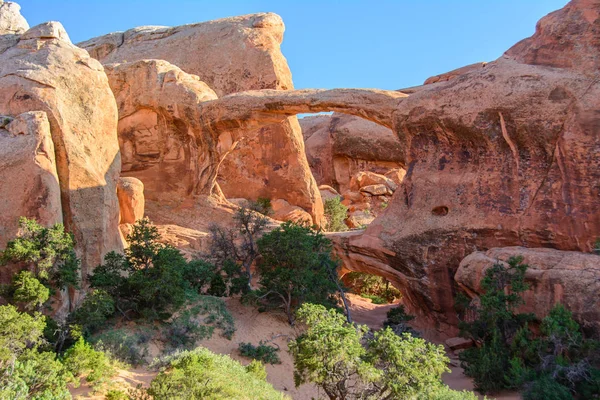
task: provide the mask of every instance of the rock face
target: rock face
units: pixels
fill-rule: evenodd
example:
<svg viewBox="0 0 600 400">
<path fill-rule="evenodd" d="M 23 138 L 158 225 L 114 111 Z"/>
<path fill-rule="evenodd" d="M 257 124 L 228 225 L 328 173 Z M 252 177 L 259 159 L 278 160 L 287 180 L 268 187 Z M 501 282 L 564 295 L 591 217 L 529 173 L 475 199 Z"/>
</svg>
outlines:
<svg viewBox="0 0 600 400">
<path fill-rule="evenodd" d="M 354 116 L 336 113 L 330 116 L 316 116 L 299 119 L 303 131 L 308 161 L 318 183 L 332 186 L 338 188 L 342 193 L 348 190 L 351 178 L 358 172 L 368 171 L 385 174 L 391 169 L 404 167 L 403 148 L 396 134 L 390 129 L 376 123 Z"/>
<path fill-rule="evenodd" d="M 597 28 L 600 7 L 597 1 L 573 1 L 563 9 L 542 19 L 534 36 L 518 44 L 498 60 L 449 80 L 416 88 L 394 111 L 394 129 L 403 145 L 407 169 L 407 174 L 386 210 L 369 226 L 364 234 L 340 235 L 336 240 L 338 252 L 349 269 L 379 271 L 402 288 L 407 307 L 441 330 L 450 332 L 457 322 L 453 308 L 455 288 L 454 275 L 461 260 L 474 251 L 506 246 L 549 247 L 561 250 L 590 251 L 600 231 L 600 83 L 596 66 L 600 33 Z M 564 51 L 572 53 L 572 65 L 563 60 Z"/>
<path fill-rule="evenodd" d="M 218 166 L 221 159 L 217 151 L 218 136 L 203 131 L 199 105 L 203 101 L 216 99 L 216 94 L 203 82 L 197 76 L 188 74 L 165 61 L 155 60 L 145 60 L 130 63 L 106 65 L 106 72 L 119 109 L 118 133 L 122 157 L 122 176 L 134 176 L 144 183 L 146 197 L 151 200 L 166 202 L 179 201 L 188 196 L 198 194 L 210 195 L 214 185 Z"/>
<path fill-rule="evenodd" d="M 117 193 L 120 209 L 120 224 L 132 224 L 144 217 L 144 207 L 145 203 L 144 194 L 144 185 L 139 179 L 131 177 L 121 177 L 118 182 L 117 189 Z"/>
<path fill-rule="evenodd" d="M 246 90 L 264 89 L 293 90 L 293 85 L 288 65 L 280 50 L 284 29 L 282 19 L 274 13 L 263 13 L 171 28 L 161 27 L 142 27 L 123 32 L 107 35 L 79 44 L 104 64 L 147 59 L 160 59 L 168 61 L 188 73 L 196 75 L 220 96 Z M 299 126 L 295 117 L 289 117 L 271 125 L 264 125 L 259 129 L 246 131 L 242 142 L 237 141 L 223 131 L 220 142 L 220 149 L 223 154 L 232 151 L 221 163 L 219 183 L 226 196 L 254 199 L 260 197 L 281 198 L 308 211 L 317 222 L 322 219 L 322 204 L 317 186 L 310 172 L 304 153 L 304 147 Z"/>
<path fill-rule="evenodd" d="M 53 144 L 50 131 L 50 126 L 45 112 L 27 112 L 12 118 L 0 116 L 0 183 L 0 211 L 0 249 L 5 247 L 8 240 L 15 237 L 18 231 L 18 219 L 22 216 L 36 219 L 40 224 L 47 226 L 62 222 L 59 181 L 57 173 Z"/>
<path fill-rule="evenodd" d="M 473 297 L 482 293 L 480 281 L 488 268 L 498 262 L 505 263 L 509 258 L 522 255 L 524 263 L 529 265 L 526 275 L 526 281 L 530 285 L 530 289 L 524 293 L 525 305 L 520 308 L 520 312 L 534 312 L 540 319 L 548 314 L 549 310 L 557 303 L 565 305 L 584 328 L 596 333 L 600 332 L 600 256 L 596 255 L 541 248 L 530 249 L 521 247 L 509 247 L 505 248 L 494 248 L 484 252 L 474 252 L 461 261 L 460 265 L 455 275 L 455 280 L 467 293 Z"/>
<path fill-rule="evenodd" d="M 20 7 L 17 3 L 11 2 L 5 2 L 0 0 L 0 35 L 21 34 L 28 30 L 29 26 L 26 20 L 20 13 Z"/>
<path fill-rule="evenodd" d="M 122 248 L 118 227 L 119 217 L 116 184 L 121 165 L 117 136 L 117 111 L 115 102 L 102 66 L 85 51 L 71 44 L 61 25 L 55 22 L 50 22 L 32 28 L 21 36 L 17 43 L 0 54 L 0 115 L 17 115 L 30 111 L 43 111 L 47 116 L 56 157 L 55 161 L 60 187 L 62 215 L 66 228 L 74 233 L 78 253 L 82 258 L 82 274 L 86 274 L 99 263 L 106 252 Z M 61 219 L 57 216 L 51 220 Z"/>
</svg>

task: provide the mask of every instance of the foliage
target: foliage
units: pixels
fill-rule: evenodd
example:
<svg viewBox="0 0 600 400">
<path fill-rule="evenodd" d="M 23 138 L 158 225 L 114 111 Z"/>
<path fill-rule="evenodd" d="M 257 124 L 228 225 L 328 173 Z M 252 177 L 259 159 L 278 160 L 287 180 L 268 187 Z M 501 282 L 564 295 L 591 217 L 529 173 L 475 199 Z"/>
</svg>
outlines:
<svg viewBox="0 0 600 400">
<path fill-rule="evenodd" d="M 105 395 L 105 399 L 108 400 L 130 400 L 130 399 L 129 395 L 125 392 L 121 390 L 115 389 L 111 389 L 110 391 L 109 389 Z"/>
<path fill-rule="evenodd" d="M 210 296 L 199 296 L 195 304 L 192 308 L 192 312 L 196 314 L 205 315 L 205 316 L 202 322 L 206 325 L 213 326 L 221 330 L 221 335 L 227 339 L 231 339 L 236 330 L 233 317 L 229 311 L 223 299 Z"/>
<path fill-rule="evenodd" d="M 269 384 L 259 377 L 256 372 L 256 367 L 247 368 L 225 355 L 217 355 L 204 348 L 198 348 L 194 350 L 182 352 L 167 358 L 162 362 L 166 365 L 151 383 L 150 387 L 146 392 L 157 400 L 187 400 L 204 399 L 208 400 L 233 399 L 288 399 L 283 394 L 277 391 Z"/>
<path fill-rule="evenodd" d="M 237 226 L 230 230 L 213 224 L 209 229 L 211 235 L 210 256 L 216 267 L 219 274 L 223 276 L 230 295 L 249 291 L 252 278 L 252 267 L 259 254 L 257 243 L 258 238 L 263 232 L 268 222 L 267 218 L 259 212 L 243 207 L 238 209 L 234 217 Z"/>
<path fill-rule="evenodd" d="M 97 350 L 109 353 L 114 357 L 125 363 L 132 365 L 137 365 L 144 364 L 148 355 L 148 343 L 152 336 L 151 332 L 145 329 L 141 329 L 132 332 L 122 329 L 113 329 L 94 335 L 91 340 Z"/>
<path fill-rule="evenodd" d="M 95 350 L 91 345 L 85 342 L 81 337 L 76 343 L 65 352 L 63 359 L 63 363 L 67 370 L 76 377 L 85 377 L 87 382 L 94 383 L 101 383 L 115 374 L 116 370 L 108 355 L 104 352 Z"/>
<path fill-rule="evenodd" d="M 525 388 L 524 398 L 531 399 L 545 398 L 552 399 L 570 398 L 584 394 L 586 398 L 600 395 L 600 372 L 599 365 L 600 343 L 584 338 L 579 325 L 574 321 L 570 312 L 562 304 L 556 304 L 542 321 L 538 332 L 528 327 L 533 318 L 530 314 L 518 314 L 515 309 L 523 303 L 522 294 L 527 288 L 524 278 L 527 265 L 521 263 L 523 258 L 511 258 L 506 267 L 498 263 L 487 270 L 482 282 L 483 293 L 480 297 L 481 306 L 472 308 L 476 317 L 473 321 L 461 324 L 462 335 L 474 339 L 479 345 L 463 351 L 460 356 L 465 373 L 474 378 L 476 389 L 482 392 L 493 392 L 506 388 Z"/>
<path fill-rule="evenodd" d="M 335 306 L 336 302 L 333 296 L 341 287 L 336 272 L 337 264 L 331 257 L 331 242 L 321 233 L 306 227 L 289 222 L 285 222 L 279 227 L 264 235 L 257 243 L 262 259 L 258 265 L 260 292 L 264 304 L 283 308 L 291 325 L 294 321 L 294 312 L 303 302 L 308 302 L 326 305 L 331 307 Z"/>
<path fill-rule="evenodd" d="M 35 277 L 39 279 L 47 286 L 51 285 L 62 289 L 68 287 L 78 287 L 79 281 L 79 259 L 75 256 L 73 236 L 65 231 L 63 224 L 56 224 L 49 228 L 43 227 L 35 220 L 22 217 L 18 220 L 20 229 L 18 237 L 8 242 L 6 248 L 0 255 L 0 262 L 4 264 L 9 262 L 26 264 L 27 269 L 32 269 Z"/>
<path fill-rule="evenodd" d="M 22 271 L 13 276 L 13 287 L 12 300 L 17 303 L 22 305 L 23 309 L 28 310 L 26 311 L 40 310 L 42 305 L 47 301 L 50 296 L 50 290 L 45 286 L 29 271 Z"/>
<path fill-rule="evenodd" d="M 258 197 L 256 201 L 252 202 L 250 202 L 249 209 L 253 211 L 255 211 L 265 216 L 269 216 L 273 214 L 273 209 L 271 201 L 269 198 L 262 197 Z"/>
<path fill-rule="evenodd" d="M 259 379 L 263 381 L 267 381 L 267 374 L 266 369 L 264 365 L 261 361 L 257 360 L 252 360 L 251 363 L 246 366 L 246 371 L 254 375 Z"/>
<path fill-rule="evenodd" d="M 399 305 L 391 309 L 387 312 L 386 317 L 387 317 L 384 323 L 384 327 L 403 323 L 407 323 L 415 318 L 414 316 L 408 314 L 405 309 L 404 305 Z"/>
<path fill-rule="evenodd" d="M 477 400 L 480 398 L 473 392 L 464 390 L 460 391 L 450 389 L 447 385 L 437 385 L 431 387 L 422 393 L 417 396 L 417 400 Z M 488 399 L 485 396 L 483 400 Z"/>
<path fill-rule="evenodd" d="M 447 371 L 446 364 L 448 360 L 442 346 L 437 346 L 406 334 L 402 338 L 395 334 L 388 328 L 377 332 L 372 338 L 367 335 L 368 327 L 348 323 L 343 315 L 334 310 L 327 310 L 322 305 L 304 304 L 297 312 L 299 320 L 307 325 L 307 331 L 289 343 L 290 352 L 294 358 L 295 371 L 294 375 L 296 386 L 310 381 L 323 389 L 330 399 L 351 398 L 371 399 L 394 398 L 412 398 L 439 384 L 442 373 Z"/>
<path fill-rule="evenodd" d="M 343 277 L 344 281 L 349 288 L 355 293 L 363 297 L 371 299 L 374 304 L 382 304 L 391 303 L 400 298 L 401 298 L 401 293 L 383 277 L 366 273 L 358 272 L 350 272 Z"/>
<path fill-rule="evenodd" d="M 239 344 L 238 348 L 242 356 L 250 358 L 262 362 L 266 364 L 280 364 L 281 361 L 277 353 L 279 350 L 279 348 L 274 346 L 268 345 L 265 341 L 260 341 L 258 345 L 254 345 L 250 343 L 243 342 Z"/>
<path fill-rule="evenodd" d="M 110 316 L 114 314 L 115 310 L 114 300 L 106 291 L 96 289 L 89 292 L 79 307 L 74 312 L 70 314 L 70 320 L 81 327 L 85 333 L 90 334 L 103 327 Z"/>
<path fill-rule="evenodd" d="M 73 382 L 73 377 L 56 358 L 56 354 L 52 352 L 42 352 L 40 348 L 44 341 L 42 337 L 45 325 L 44 318 L 39 312 L 32 315 L 21 313 L 12 305 L 0 306 L 0 399 L 28 399 L 32 398 L 47 399 L 59 399 L 70 398 L 66 385 Z"/>
<path fill-rule="evenodd" d="M 198 315 L 191 310 L 185 310 L 172 320 L 168 325 L 165 336 L 170 347 L 174 349 L 178 349 L 182 348 L 189 349 L 193 348 L 198 340 L 206 339 L 211 337 L 214 329 L 214 327 L 201 324 L 198 320 L 193 318 Z"/>
<path fill-rule="evenodd" d="M 341 198 L 338 196 L 325 200 L 324 205 L 324 213 L 326 220 L 325 231 L 330 232 L 334 232 L 347 231 L 348 228 L 344 221 L 346 220 L 347 216 L 348 209 L 345 205 L 341 203 Z"/>
</svg>

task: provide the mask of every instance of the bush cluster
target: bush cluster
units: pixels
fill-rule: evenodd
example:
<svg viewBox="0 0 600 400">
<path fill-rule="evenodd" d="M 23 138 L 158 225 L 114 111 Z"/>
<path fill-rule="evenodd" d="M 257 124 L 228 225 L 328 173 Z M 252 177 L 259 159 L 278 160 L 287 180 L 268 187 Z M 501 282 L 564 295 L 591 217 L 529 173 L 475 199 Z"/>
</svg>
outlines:
<svg viewBox="0 0 600 400">
<path fill-rule="evenodd" d="M 324 201 L 324 213 L 326 221 L 325 231 L 330 232 L 335 232 L 346 231 L 349 229 L 345 223 L 347 216 L 348 209 L 345 205 L 341 203 L 341 198 L 337 196 Z"/>
<path fill-rule="evenodd" d="M 260 341 L 258 345 L 254 345 L 251 343 L 247 343 L 243 342 L 239 344 L 238 348 L 241 355 L 245 357 L 251 358 L 266 364 L 280 364 L 281 361 L 277 353 L 279 350 L 279 348 L 274 346 L 268 345 L 265 341 Z"/>
<path fill-rule="evenodd" d="M 534 315 L 516 312 L 517 308 L 524 303 L 522 293 L 529 288 L 525 281 L 525 273 L 528 267 L 519 256 L 509 259 L 507 267 L 499 262 L 487 270 L 481 284 L 484 293 L 480 297 L 480 306 L 471 306 L 468 315 L 475 316 L 471 321 L 461 323 L 461 334 L 476 341 L 477 346 L 462 352 L 460 358 L 466 374 L 474 378 L 476 389 L 484 393 L 494 392 L 507 388 L 524 390 L 523 395 L 524 399 L 570 399 L 574 397 L 590 399 L 600 396 L 600 342 L 584 338 L 579 325 L 574 321 L 570 312 L 562 304 L 557 304 L 541 322 L 538 329 L 534 330 L 530 327 L 536 323 Z"/>
<path fill-rule="evenodd" d="M 355 293 L 363 297 L 371 299 L 374 304 L 382 304 L 391 303 L 401 298 L 401 294 L 399 290 L 394 287 L 390 282 L 383 277 L 361 272 L 350 272 L 343 277 L 344 281 L 349 288 Z"/>
</svg>

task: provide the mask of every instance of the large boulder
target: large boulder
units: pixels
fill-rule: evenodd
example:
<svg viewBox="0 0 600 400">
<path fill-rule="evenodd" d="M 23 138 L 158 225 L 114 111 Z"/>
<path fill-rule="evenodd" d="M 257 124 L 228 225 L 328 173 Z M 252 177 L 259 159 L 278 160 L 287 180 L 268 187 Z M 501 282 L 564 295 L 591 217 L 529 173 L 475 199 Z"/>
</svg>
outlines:
<svg viewBox="0 0 600 400">
<path fill-rule="evenodd" d="M 59 180 L 56 168 L 54 148 L 50 131 L 50 126 L 45 112 L 26 112 L 13 118 L 0 116 L 0 179 L 3 183 L 0 188 L 0 249 L 4 248 L 9 240 L 15 237 L 18 231 L 18 223 L 19 217 L 35 218 L 43 227 L 63 222 L 61 206 Z"/>
<path fill-rule="evenodd" d="M 558 303 L 565 305 L 584 328 L 600 334 L 600 256 L 596 255 L 542 248 L 507 247 L 508 248 L 493 248 L 484 252 L 474 252 L 462 260 L 455 275 L 455 280 L 460 287 L 473 298 L 482 294 L 481 279 L 489 268 L 498 262 L 505 265 L 510 258 L 521 256 L 524 264 L 529 265 L 525 277 L 530 289 L 523 294 L 525 305 L 519 308 L 521 312 L 533 312 L 540 319 L 546 316 L 552 307 Z"/>
<path fill-rule="evenodd" d="M 22 34 L 30 28 L 26 20 L 20 13 L 20 7 L 17 3 L 0 0 L 0 35 Z"/>
<path fill-rule="evenodd" d="M 100 263 L 105 253 L 123 248 L 118 230 L 119 210 L 116 192 L 116 185 L 121 166 L 117 134 L 117 110 L 115 101 L 101 64 L 89 56 L 87 52 L 71 44 L 62 26 L 56 22 L 49 22 L 32 28 L 19 38 L 17 43 L 0 54 L 0 115 L 17 115 L 30 111 L 42 111 L 46 113 L 56 157 L 56 166 L 61 196 L 62 216 L 67 229 L 74 234 L 77 245 L 76 249 L 82 260 L 82 272 L 84 276 Z M 13 215 L 20 210 L 2 210 Z"/>
<path fill-rule="evenodd" d="M 118 182 L 117 189 L 117 193 L 120 209 L 120 224 L 132 224 L 144 217 L 145 200 L 144 195 L 144 184 L 139 179 L 132 177 L 121 177 Z"/>
<path fill-rule="evenodd" d="M 196 75 L 220 96 L 245 90 L 264 89 L 294 89 L 286 58 L 281 54 L 280 45 L 283 38 L 284 26 L 280 17 L 271 13 L 262 13 L 170 28 L 164 27 L 142 27 L 123 32 L 109 34 L 79 44 L 104 64 L 130 62 L 145 59 L 160 59 L 168 61 L 188 73 Z M 222 162 L 219 169 L 219 183 L 226 197 L 240 197 L 254 199 L 260 197 L 281 198 L 308 211 L 317 223 L 323 218 L 322 204 L 318 189 L 307 163 L 300 129 L 295 116 L 274 124 L 262 126 L 258 129 L 249 129 L 242 137 L 242 141 L 236 140 L 226 133 L 226 127 L 222 128 L 219 146 L 223 154 L 231 152 Z"/>
<path fill-rule="evenodd" d="M 122 157 L 122 175 L 136 177 L 144 183 L 146 199 L 164 202 L 179 201 L 188 196 L 199 194 L 210 195 L 212 192 L 220 159 L 217 149 L 218 137 L 202 129 L 202 123 L 198 105 L 203 101 L 217 99 L 216 93 L 195 75 L 187 74 L 177 67 L 165 61 L 157 60 L 144 60 L 130 63 L 106 65 L 106 72 L 119 109 L 118 134 Z"/>
<path fill-rule="evenodd" d="M 569 3 L 565 8 L 542 19 L 533 38 L 518 44 L 497 60 L 448 80 L 411 89 L 409 97 L 400 102 L 394 112 L 394 130 L 398 134 L 404 150 L 407 173 L 388 207 L 362 234 L 346 235 L 336 238 L 337 250 L 350 269 L 379 271 L 402 288 L 406 305 L 414 313 L 427 319 L 440 330 L 451 330 L 458 324 L 454 310 L 455 274 L 462 259 L 474 251 L 506 246 L 547 247 L 563 250 L 590 252 L 600 232 L 600 78 L 597 66 L 600 33 L 598 29 L 600 6 L 598 2 L 581 0 Z M 573 64 L 563 60 L 563 51 L 572 52 Z"/>
</svg>

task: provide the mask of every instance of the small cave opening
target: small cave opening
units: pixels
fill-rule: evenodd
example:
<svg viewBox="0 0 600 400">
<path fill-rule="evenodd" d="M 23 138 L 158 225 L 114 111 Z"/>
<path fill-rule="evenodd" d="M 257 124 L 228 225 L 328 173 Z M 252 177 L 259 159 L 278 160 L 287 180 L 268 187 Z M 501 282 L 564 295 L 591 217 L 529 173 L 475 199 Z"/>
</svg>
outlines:
<svg viewBox="0 0 600 400">
<path fill-rule="evenodd" d="M 444 216 L 448 214 L 449 212 L 449 208 L 446 206 L 437 206 L 432 209 L 431 214 L 437 216 Z"/>
</svg>

